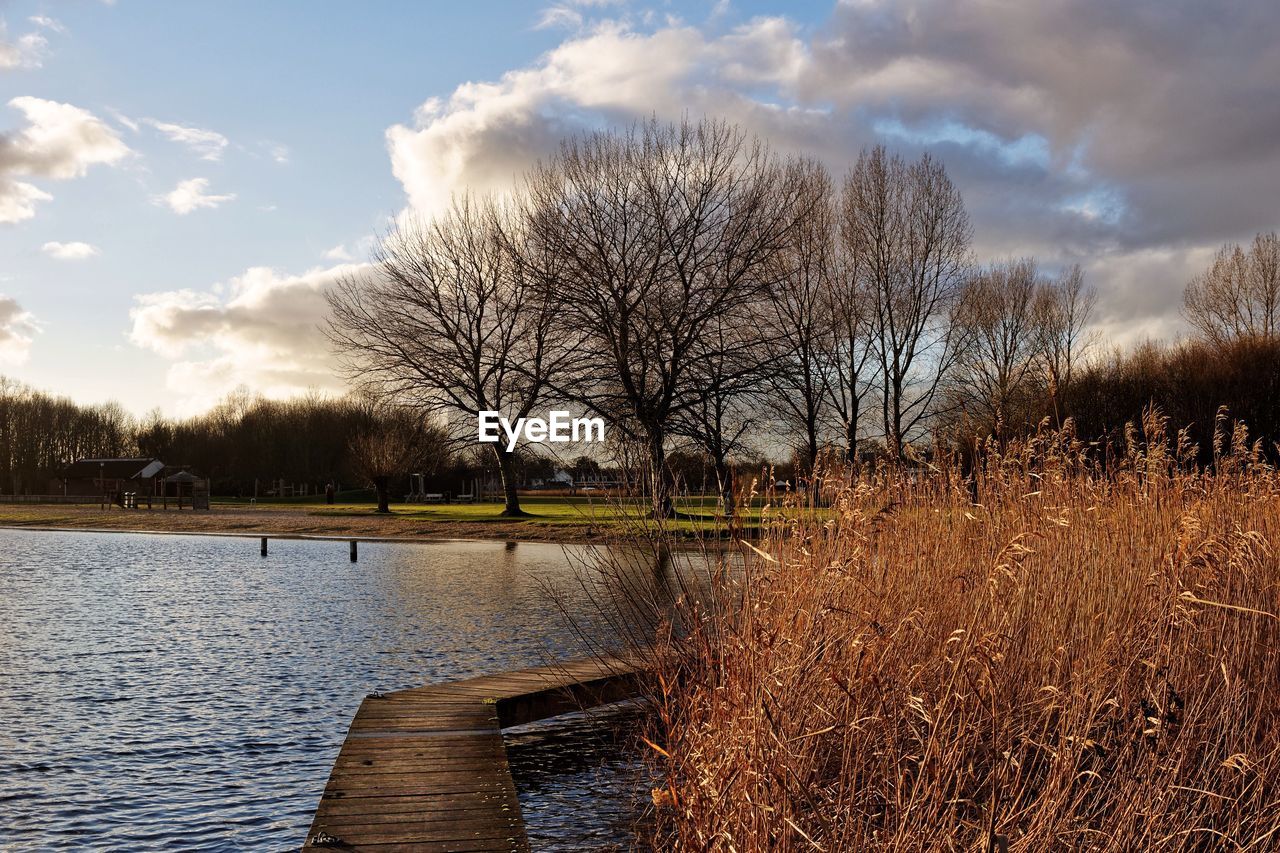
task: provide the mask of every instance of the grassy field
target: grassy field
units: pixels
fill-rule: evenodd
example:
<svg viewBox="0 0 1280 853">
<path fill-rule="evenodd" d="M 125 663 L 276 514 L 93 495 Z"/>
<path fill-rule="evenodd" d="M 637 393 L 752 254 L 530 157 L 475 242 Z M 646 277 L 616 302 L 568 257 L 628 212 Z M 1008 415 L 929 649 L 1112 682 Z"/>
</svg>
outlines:
<svg viewBox="0 0 1280 853">
<path fill-rule="evenodd" d="M 260 500 L 252 507 L 247 500 L 213 499 L 211 512 L 109 508 L 103 511 L 96 505 L 83 506 L 0 504 L 0 526 L 51 527 L 190 532 L 274 533 L 278 535 L 343 536 L 416 539 L 457 538 L 497 538 L 578 541 L 625 535 L 660 533 L 683 539 L 757 536 L 762 520 L 785 510 L 765 507 L 760 501 L 739 511 L 738 523 L 730 528 L 712 497 L 683 498 L 677 501 L 678 517 L 658 525 L 649 520 L 647 503 L 634 499 L 531 496 L 521 499 L 528 516 L 514 519 L 501 516 L 501 504 L 393 504 L 391 514 L 378 515 L 371 502 L 349 501 L 329 505 L 314 498 Z"/>
<path fill-rule="evenodd" d="M 628 498 L 541 497 L 521 497 L 521 508 L 533 519 L 543 523 L 586 523 L 592 521 L 632 520 L 646 517 L 649 512 L 648 500 Z M 393 511 L 401 516 L 444 521 L 467 521 L 491 519 L 499 516 L 503 505 L 496 503 L 473 503 L 469 504 L 392 504 Z M 689 520 L 712 521 L 723 517 L 715 498 L 694 497 L 677 499 L 677 511 Z M 355 503 L 328 505 L 320 503 L 313 508 L 317 512 L 369 512 L 371 504 Z M 758 522 L 760 507 L 758 503 L 748 514 Z"/>
<path fill-rule="evenodd" d="M 743 572 L 721 575 L 713 595 L 689 596 L 655 660 L 657 708 L 647 735 L 660 783 L 654 790 L 660 850 L 743 850 L 1043 851 L 1054 850 L 1275 850 L 1280 838 L 1280 476 L 1243 440 L 1208 473 L 1192 466 L 1187 449 L 1137 436 L 1127 458 L 1103 472 L 1060 435 L 990 456 L 978 477 L 978 504 L 953 469 L 922 479 L 864 475 L 833 491 L 834 511 L 821 517 L 798 516 L 768 532 Z"/>
<path fill-rule="evenodd" d="M 408 523 L 443 524 L 510 525 L 579 529 L 594 529 L 629 532 L 636 528 L 656 528 L 650 520 L 650 505 L 645 498 L 540 496 L 521 496 L 521 507 L 528 514 L 523 519 L 510 519 L 501 515 L 502 505 L 497 503 L 443 504 L 392 504 L 391 516 Z M 686 496 L 676 499 L 677 517 L 662 524 L 663 530 L 682 535 L 712 534 L 728 528 L 718 500 L 712 496 Z M 371 501 L 341 502 L 330 505 L 314 498 L 257 502 L 263 510 L 288 509 L 305 512 L 314 517 L 347 518 L 372 512 Z M 757 530 L 763 517 L 787 511 L 758 498 L 737 509 L 737 521 L 748 530 Z M 214 500 L 220 506 L 248 509 L 247 500 Z"/>
</svg>

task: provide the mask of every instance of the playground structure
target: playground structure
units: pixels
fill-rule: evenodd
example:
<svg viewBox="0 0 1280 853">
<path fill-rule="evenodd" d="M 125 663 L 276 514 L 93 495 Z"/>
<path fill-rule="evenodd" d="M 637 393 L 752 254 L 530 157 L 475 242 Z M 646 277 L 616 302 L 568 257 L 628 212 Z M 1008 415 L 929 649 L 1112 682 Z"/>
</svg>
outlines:
<svg viewBox="0 0 1280 853">
<path fill-rule="evenodd" d="M 411 473 L 410 478 L 410 492 L 405 495 L 404 502 L 409 503 L 431 504 L 448 503 L 471 503 L 485 499 L 479 478 L 474 478 L 468 483 L 464 483 L 463 488 L 467 490 L 454 494 L 443 492 L 427 492 L 426 475 L 422 473 Z"/>
<path fill-rule="evenodd" d="M 266 497 L 307 497 L 322 492 L 313 488 L 311 484 L 307 482 L 297 483 L 280 478 L 269 481 L 269 487 L 262 493 Z M 255 479 L 255 491 L 254 498 L 258 497 L 259 481 Z"/>
<path fill-rule="evenodd" d="M 406 494 L 404 499 L 406 503 L 442 503 L 446 502 L 444 493 L 434 493 L 426 491 L 425 475 L 421 473 L 411 473 L 410 478 L 410 492 Z"/>
</svg>

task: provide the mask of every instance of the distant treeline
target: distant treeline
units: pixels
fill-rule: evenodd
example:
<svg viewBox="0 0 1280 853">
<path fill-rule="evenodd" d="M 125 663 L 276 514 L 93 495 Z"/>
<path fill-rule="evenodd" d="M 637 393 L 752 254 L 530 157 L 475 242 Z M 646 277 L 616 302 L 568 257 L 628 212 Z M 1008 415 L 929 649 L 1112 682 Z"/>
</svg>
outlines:
<svg viewBox="0 0 1280 853">
<path fill-rule="evenodd" d="M 371 484 L 352 447 L 354 435 L 380 433 L 384 414 L 359 398 L 303 397 L 281 402 L 235 393 L 204 414 L 181 421 L 154 414 L 137 420 L 116 403 L 85 406 L 0 378 L 0 493 L 41 494 L 65 464 L 83 457 L 151 456 L 212 478 L 215 495 L 251 496 L 256 482 L 263 496 L 276 479 L 317 492 L 330 482 L 341 488 L 362 488 Z M 1242 420 L 1267 457 L 1276 459 L 1280 437 L 1280 339 L 1258 337 L 1212 343 L 1198 339 L 1170 344 L 1151 343 L 1084 364 L 1057 404 L 1043 389 L 1020 397 L 1008 407 L 1006 435 L 1025 433 L 1046 417 L 1055 423 L 1071 417 L 1081 440 L 1107 442 L 1113 452 L 1123 452 L 1127 424 L 1141 424 L 1145 408 L 1157 406 L 1174 430 L 1185 427 L 1206 461 L 1211 454 L 1220 408 L 1229 414 L 1228 434 Z M 527 451 L 518 455 L 517 476 L 521 485 L 552 479 L 561 469 L 577 481 L 602 480 L 639 490 L 644 484 L 642 449 L 611 445 L 596 458 L 584 456 L 558 461 Z M 459 491 L 477 477 L 497 481 L 497 471 L 488 453 L 436 442 L 416 463 L 433 491 Z M 687 490 L 713 492 L 718 488 L 713 464 L 691 443 L 672 450 L 667 460 L 675 481 Z M 790 481 L 807 467 L 802 453 L 787 458 L 759 456 L 738 461 L 738 477 L 764 477 L 769 466 L 778 480 Z M 409 469 L 394 474 L 392 494 L 408 488 Z M 958 410 L 950 419 L 953 443 L 961 436 Z M 883 451 L 872 445 L 863 449 L 868 457 Z M 785 430 L 784 421 L 775 420 L 770 429 Z"/>
<path fill-rule="evenodd" d="M 1198 445 L 1200 461 L 1207 462 L 1212 457 L 1215 432 L 1225 431 L 1228 438 L 1239 424 L 1247 427 L 1250 440 L 1258 443 L 1263 455 L 1274 463 L 1280 459 L 1280 336 L 1258 336 L 1216 342 L 1193 340 L 1171 345 L 1148 343 L 1129 353 L 1117 354 L 1087 366 L 1076 379 L 1065 405 L 1065 412 L 1074 418 L 1078 434 L 1091 440 L 1106 441 L 1113 451 L 1119 451 L 1125 443 L 1126 424 L 1141 424 L 1144 407 L 1153 406 L 1168 418 L 1170 429 L 1186 429 L 1188 438 Z M 1219 414 L 1227 419 L 1220 423 Z"/>
<path fill-rule="evenodd" d="M 168 464 L 185 466 L 214 480 L 215 493 L 252 492 L 255 478 L 264 485 L 272 478 L 318 486 L 331 480 L 354 481 L 349 448 L 351 437 L 368 418 L 361 407 L 348 400 L 305 397 L 282 403 L 235 393 L 203 415 L 175 421 L 156 412 L 138 420 L 116 403 L 82 406 L 70 400 L 0 379 L 0 492 L 36 494 L 48 492 L 51 480 L 69 463 L 81 458 L 156 457 Z"/>
<path fill-rule="evenodd" d="M 380 476 L 387 476 L 393 491 L 407 491 L 411 473 L 424 473 L 429 490 L 443 492 L 467 490 L 473 478 L 497 477 L 489 456 L 445 441 L 439 431 L 414 432 L 411 449 L 400 452 L 400 463 L 384 474 L 360 437 L 394 434 L 404 413 L 355 395 L 341 398 L 308 395 L 280 402 L 242 392 L 233 393 L 204 414 L 185 419 L 170 419 L 156 411 L 137 419 L 118 404 L 83 405 L 0 377 L 0 494 L 41 494 L 50 492 L 51 482 L 67 464 L 82 458 L 149 457 L 211 478 L 214 495 L 236 496 L 266 495 L 277 481 L 315 494 L 332 482 L 338 489 L 367 488 Z M 518 455 L 517 471 L 521 484 L 552 479 L 560 469 L 579 479 L 612 476 L 590 457 L 561 462 L 525 452 Z"/>
<path fill-rule="evenodd" d="M 33 390 L 0 376 L 0 493 L 43 494 L 51 475 L 79 457 L 115 457 L 129 454 L 135 443 L 134 426 L 130 415 L 116 403 L 93 406 L 81 406 L 64 397 L 56 397 Z"/>
</svg>

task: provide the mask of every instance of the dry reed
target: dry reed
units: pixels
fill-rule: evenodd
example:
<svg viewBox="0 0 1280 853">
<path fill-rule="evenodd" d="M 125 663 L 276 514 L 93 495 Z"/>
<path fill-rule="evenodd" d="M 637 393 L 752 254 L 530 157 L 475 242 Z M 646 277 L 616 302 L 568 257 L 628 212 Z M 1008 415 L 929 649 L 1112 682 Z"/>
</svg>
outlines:
<svg viewBox="0 0 1280 853">
<path fill-rule="evenodd" d="M 939 464 L 827 478 L 828 508 L 788 515 L 748 554 L 744 568 L 716 576 L 714 595 L 684 598 L 679 631 L 667 631 L 658 658 L 657 703 L 647 736 L 661 784 L 653 791 L 660 847 L 683 850 L 1127 850 L 1280 849 L 1280 570 L 1280 475 L 1266 465 L 1242 427 L 1221 430 L 1212 471 L 1197 468 L 1185 437 L 1166 438 L 1162 419 L 1154 412 L 1129 434 L 1128 453 L 1103 465 L 1065 431 L 1045 432 L 1002 450 L 986 447 L 974 477 L 978 502 L 957 467 Z"/>
</svg>

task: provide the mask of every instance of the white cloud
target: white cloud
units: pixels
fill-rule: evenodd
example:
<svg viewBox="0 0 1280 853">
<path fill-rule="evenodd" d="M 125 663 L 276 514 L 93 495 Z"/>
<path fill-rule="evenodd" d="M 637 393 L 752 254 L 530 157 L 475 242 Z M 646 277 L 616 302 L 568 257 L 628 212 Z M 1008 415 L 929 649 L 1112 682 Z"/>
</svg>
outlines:
<svg viewBox="0 0 1280 853">
<path fill-rule="evenodd" d="M 28 176 L 64 180 L 82 177 L 93 164 L 116 164 L 131 152 L 114 130 L 88 111 L 68 104 L 26 96 L 11 99 L 7 104 L 25 114 L 26 124 L 18 129 L 0 134 L 0 224 L 17 222 L 34 217 L 36 203 L 52 199 L 48 193 L 28 183 L 16 180 L 14 176 Z"/>
<path fill-rule="evenodd" d="M 19 305 L 15 299 L 0 295 L 0 363 L 21 364 L 27 360 L 34 336 L 38 331 L 34 318 Z"/>
<path fill-rule="evenodd" d="M 63 242 L 51 241 L 43 244 L 41 248 L 42 252 L 50 257 L 61 260 L 81 260 L 99 255 L 100 251 L 96 246 L 83 242 Z"/>
<path fill-rule="evenodd" d="M 169 389 L 187 396 L 187 408 L 207 406 L 235 388 L 244 386 L 274 397 L 286 397 L 308 389 L 341 389 L 322 327 L 329 314 L 325 294 L 344 277 L 363 274 L 364 266 L 347 264 L 290 275 L 264 267 L 254 267 L 224 285 L 217 285 L 208 292 L 182 290 L 136 296 L 130 339 L 134 344 L 173 359 L 167 378 Z"/>
<path fill-rule="evenodd" d="M 28 122 L 27 126 L 14 133 L 5 135 L 6 144 L 0 156 L 6 169 L 12 173 L 38 175 L 59 179 L 82 177 L 92 164 L 117 162 L 130 152 L 113 130 L 90 112 L 69 104 L 25 96 L 11 99 L 8 105 L 21 111 Z"/>
<path fill-rule="evenodd" d="M 117 110 L 109 107 L 108 111 L 119 124 L 125 127 L 134 134 L 138 133 L 140 129 L 140 125 L 135 121 L 126 115 Z"/>
<path fill-rule="evenodd" d="M 66 34 L 66 28 L 59 20 L 43 15 L 33 15 L 28 18 L 29 22 L 38 27 L 62 34 Z"/>
<path fill-rule="evenodd" d="M 185 215 L 202 208 L 216 208 L 225 202 L 234 200 L 237 194 L 210 194 L 205 192 L 209 185 L 208 178 L 193 178 L 180 182 L 172 191 L 156 198 L 155 202 L 167 206 L 178 215 Z"/>
<path fill-rule="evenodd" d="M 340 244 L 323 252 L 322 257 L 328 260 L 343 262 L 349 262 L 355 260 L 344 244 Z"/>
<path fill-rule="evenodd" d="M 9 41 L 4 23 L 0 20 L 0 70 L 31 69 L 41 67 L 48 47 L 48 40 L 42 35 L 35 32 L 25 34 L 13 41 Z"/>
<path fill-rule="evenodd" d="M 0 172 L 0 223 L 13 223 L 32 218 L 35 214 L 35 205 L 39 202 L 52 200 L 53 196 L 28 183 L 6 180 Z"/>
<path fill-rule="evenodd" d="M 404 185 L 413 206 L 432 213 L 447 208 L 452 193 L 461 188 L 482 192 L 501 190 L 540 156 L 549 153 L 563 134 L 582 126 L 584 112 L 597 119 L 625 120 L 653 112 L 667 115 L 680 110 L 678 102 L 706 44 L 699 32 L 690 28 L 663 29 L 649 35 L 636 34 L 619 25 L 605 25 L 585 36 L 568 40 L 530 68 L 508 72 L 496 83 L 473 82 L 460 85 L 447 100 L 429 99 L 417 110 L 414 126 L 396 125 L 386 131 L 394 172 Z"/>
<path fill-rule="evenodd" d="M 290 150 L 287 145 L 271 142 L 263 142 L 262 146 L 273 161 L 279 164 L 288 164 L 290 160 Z"/>
<path fill-rule="evenodd" d="M 576 29 L 582 27 L 584 20 L 582 14 L 576 10 L 565 6 L 551 6 L 542 10 L 534 29 L 550 29 L 559 27 L 569 29 Z"/>
<path fill-rule="evenodd" d="M 217 132 L 196 127 L 181 125 L 148 118 L 142 120 L 154 128 L 171 141 L 184 145 L 201 159 L 209 161 L 219 161 L 230 142 L 227 137 Z"/>
</svg>

